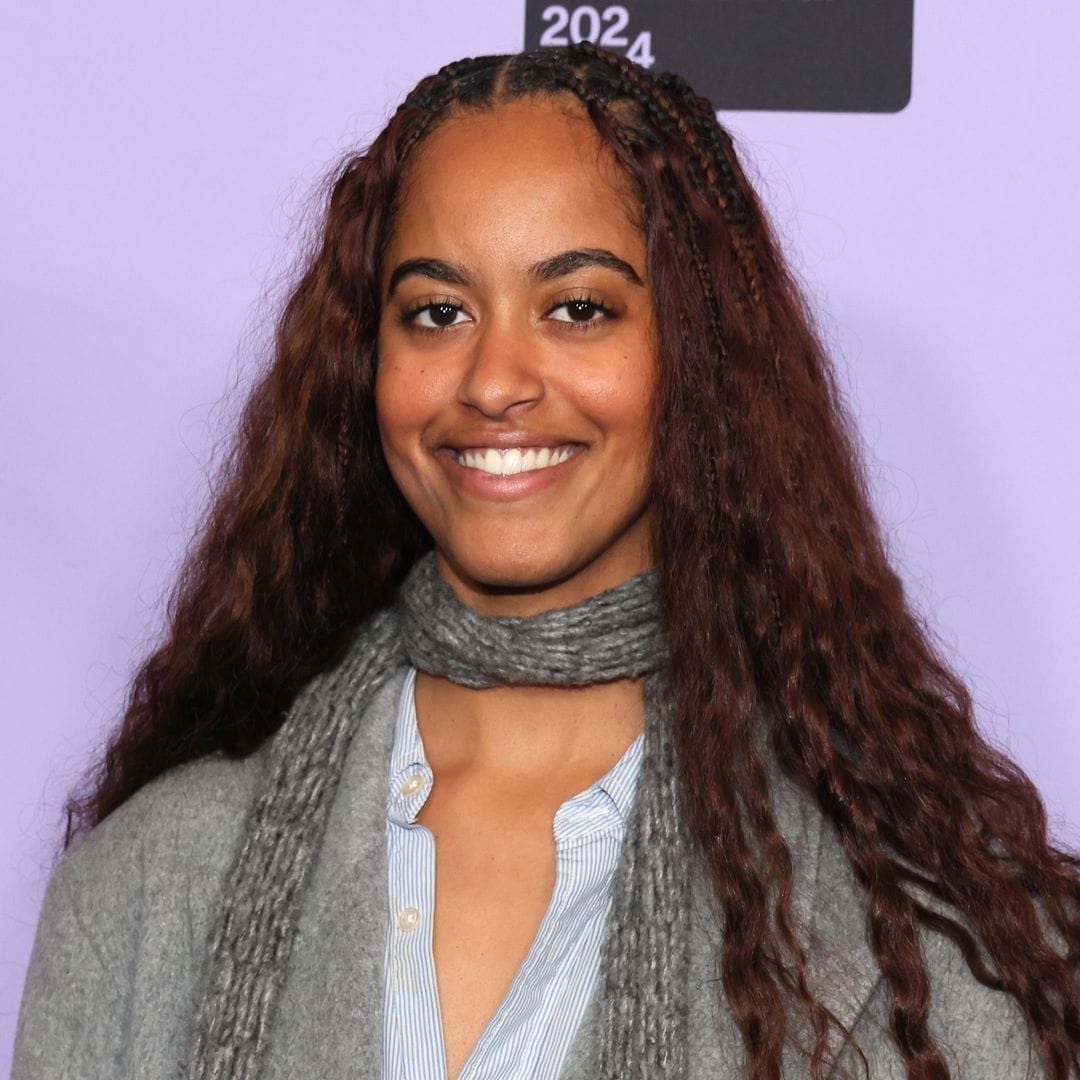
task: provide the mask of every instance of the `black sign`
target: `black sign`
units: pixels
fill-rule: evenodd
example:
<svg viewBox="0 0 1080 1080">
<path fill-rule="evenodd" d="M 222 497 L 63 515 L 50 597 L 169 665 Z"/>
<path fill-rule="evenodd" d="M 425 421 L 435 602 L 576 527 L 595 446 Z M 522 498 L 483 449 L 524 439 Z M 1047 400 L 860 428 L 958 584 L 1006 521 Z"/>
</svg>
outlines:
<svg viewBox="0 0 1080 1080">
<path fill-rule="evenodd" d="M 913 0 L 630 0 L 618 5 L 551 4 L 540 0 L 526 0 L 525 47 L 556 46 L 590 39 L 649 68 L 677 72 L 719 109 L 811 110 L 816 111 L 891 112 L 902 110 L 911 97 Z"/>
</svg>

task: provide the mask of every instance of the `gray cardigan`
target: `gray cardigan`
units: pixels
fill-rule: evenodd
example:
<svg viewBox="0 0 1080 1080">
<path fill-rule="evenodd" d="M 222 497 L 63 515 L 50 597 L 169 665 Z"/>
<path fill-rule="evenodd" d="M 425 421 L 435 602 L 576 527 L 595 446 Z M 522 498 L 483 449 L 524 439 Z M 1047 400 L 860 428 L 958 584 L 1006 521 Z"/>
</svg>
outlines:
<svg viewBox="0 0 1080 1080">
<path fill-rule="evenodd" d="M 184 1055 L 208 928 L 266 753 L 262 751 L 241 762 L 214 756 L 174 770 L 143 789 L 63 856 L 50 881 L 37 933 L 17 1031 L 13 1080 L 176 1080 Z M 395 708 L 405 669 L 378 692 L 354 739 L 306 897 L 264 1073 L 265 1080 L 376 1080 L 380 1075 L 382 964 L 386 926 L 385 801 Z M 886 989 L 865 941 L 865 899 L 829 826 L 811 802 L 788 785 L 776 783 L 773 801 L 796 867 L 795 911 L 813 941 L 810 959 L 815 993 L 854 1032 L 875 1080 L 906 1075 L 887 1029 Z M 988 1080 L 1043 1075 L 1029 1058 L 1029 1041 L 1021 1012 L 1012 998 L 977 984 L 956 947 L 939 934 L 925 933 L 922 942 L 931 980 L 931 1023 L 955 1077 Z M 707 890 L 699 880 L 690 899 L 690 1076 L 695 1080 L 744 1076 L 742 1044 L 731 1014 L 718 998 L 714 953 L 719 934 Z M 595 1038 L 595 1012 L 589 1007 L 562 1074 L 562 1080 L 588 1080 Z M 785 1077 L 806 1076 L 806 1063 L 792 1049 L 785 1059 Z M 839 1063 L 861 1076 L 859 1059 L 848 1047 Z"/>
</svg>

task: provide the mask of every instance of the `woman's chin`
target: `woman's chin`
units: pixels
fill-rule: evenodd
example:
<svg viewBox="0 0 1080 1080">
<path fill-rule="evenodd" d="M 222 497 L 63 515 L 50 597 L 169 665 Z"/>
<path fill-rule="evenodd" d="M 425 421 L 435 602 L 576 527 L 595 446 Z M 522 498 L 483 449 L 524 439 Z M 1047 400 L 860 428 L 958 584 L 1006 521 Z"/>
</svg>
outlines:
<svg viewBox="0 0 1080 1080">
<path fill-rule="evenodd" d="M 436 555 L 439 572 L 452 584 L 458 582 L 471 590 L 496 593 L 507 592 L 535 592 L 556 586 L 575 573 L 573 560 L 553 558 L 533 550 L 518 554 L 508 549 L 479 551 L 474 548 L 464 553 L 437 548 Z"/>
</svg>

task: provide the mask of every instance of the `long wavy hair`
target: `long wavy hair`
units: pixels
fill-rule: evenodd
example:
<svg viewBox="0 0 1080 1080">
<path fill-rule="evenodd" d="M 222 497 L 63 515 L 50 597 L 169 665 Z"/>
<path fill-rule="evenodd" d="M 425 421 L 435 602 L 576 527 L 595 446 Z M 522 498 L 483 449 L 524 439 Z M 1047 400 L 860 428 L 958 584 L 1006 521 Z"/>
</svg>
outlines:
<svg viewBox="0 0 1080 1080">
<path fill-rule="evenodd" d="M 279 317 L 274 361 L 253 391 L 210 511 L 172 594 L 166 636 L 135 676 L 123 721 L 83 793 L 68 803 L 68 840 L 106 817 L 144 784 L 175 765 L 218 751 L 246 756 L 273 734 L 302 683 L 339 661 L 358 623 L 382 606 L 431 540 L 395 488 L 379 447 L 373 398 L 382 252 L 404 171 L 419 142 L 448 115 L 535 93 L 578 99 L 640 194 L 658 331 L 660 376 L 652 469 L 656 560 L 672 666 L 673 720 L 687 815 L 725 920 L 718 960 L 722 989 L 744 1038 L 750 1077 L 777 1077 L 791 1008 L 804 1010 L 816 1035 L 812 1075 L 826 1072 L 830 1016 L 808 988 L 807 958 L 791 912 L 792 858 L 774 818 L 756 716 L 769 717 L 769 753 L 830 821 L 868 898 L 868 938 L 889 987 L 891 1031 L 912 1078 L 946 1077 L 949 1071 L 927 1025 L 930 990 L 919 942 L 920 925 L 958 941 L 976 980 L 1018 1000 L 1049 1076 L 1080 1072 L 1077 958 L 1080 954 L 1080 860 L 1049 842 L 1045 810 L 1030 779 L 977 732 L 969 692 L 944 661 L 907 602 L 871 509 L 854 431 L 808 309 L 714 108 L 674 75 L 657 75 L 585 43 L 578 47 L 459 61 L 420 82 L 367 151 L 347 159 L 331 188 L 321 242 Z M 928 909 L 919 890 L 945 902 L 955 919 Z"/>
</svg>

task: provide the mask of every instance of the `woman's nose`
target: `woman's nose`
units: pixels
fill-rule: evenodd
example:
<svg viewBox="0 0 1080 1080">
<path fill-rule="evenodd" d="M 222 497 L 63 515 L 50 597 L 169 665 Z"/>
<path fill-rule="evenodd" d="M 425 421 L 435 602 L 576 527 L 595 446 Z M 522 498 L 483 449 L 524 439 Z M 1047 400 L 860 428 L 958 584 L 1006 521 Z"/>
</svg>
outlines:
<svg viewBox="0 0 1080 1080">
<path fill-rule="evenodd" d="M 516 407 L 535 403 L 544 395 L 538 346 L 527 328 L 517 326 L 505 320 L 489 322 L 471 341 L 458 392 L 459 401 L 489 417 L 497 417 Z"/>
</svg>

